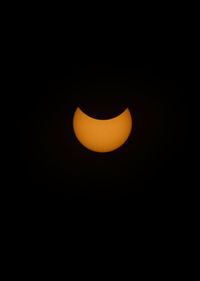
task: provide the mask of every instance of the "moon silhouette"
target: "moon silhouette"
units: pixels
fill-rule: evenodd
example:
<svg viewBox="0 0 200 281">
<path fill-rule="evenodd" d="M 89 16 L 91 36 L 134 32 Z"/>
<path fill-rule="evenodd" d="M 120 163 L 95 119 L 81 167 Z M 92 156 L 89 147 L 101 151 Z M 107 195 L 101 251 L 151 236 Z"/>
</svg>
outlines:
<svg viewBox="0 0 200 281">
<path fill-rule="evenodd" d="M 78 107 L 75 111 L 73 118 L 73 129 L 76 137 L 81 144 L 88 149 L 92 151 L 97 152 L 103 153 L 112 151 L 117 149 L 123 145 L 126 141 L 131 133 L 132 127 L 132 119 L 131 114 L 128 108 L 124 110 L 121 114 L 113 118 L 109 119 L 102 120 L 93 118 L 87 115 Z"/>
</svg>

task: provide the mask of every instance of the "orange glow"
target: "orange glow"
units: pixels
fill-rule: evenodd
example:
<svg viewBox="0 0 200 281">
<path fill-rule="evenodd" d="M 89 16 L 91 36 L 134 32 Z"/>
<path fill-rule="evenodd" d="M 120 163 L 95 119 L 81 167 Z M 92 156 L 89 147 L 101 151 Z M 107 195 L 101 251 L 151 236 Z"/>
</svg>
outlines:
<svg viewBox="0 0 200 281">
<path fill-rule="evenodd" d="M 132 126 L 132 118 L 130 112 L 128 108 L 122 113 L 118 116 L 114 118 L 104 120 L 96 119 L 90 117 L 83 112 L 82 112 L 80 108 L 77 108 L 74 114 L 73 121 L 73 126 L 74 132 L 76 136 L 80 143 L 88 149 L 97 152 L 109 152 L 117 149 L 125 143 L 129 136 L 131 132 Z"/>
</svg>

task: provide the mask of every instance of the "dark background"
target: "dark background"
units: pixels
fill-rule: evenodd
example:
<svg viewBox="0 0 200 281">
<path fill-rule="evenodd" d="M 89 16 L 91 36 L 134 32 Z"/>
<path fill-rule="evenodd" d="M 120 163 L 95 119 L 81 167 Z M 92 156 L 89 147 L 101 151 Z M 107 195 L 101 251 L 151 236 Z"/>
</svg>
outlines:
<svg viewBox="0 0 200 281">
<path fill-rule="evenodd" d="M 38 194 L 45 193 L 48 198 L 81 199 L 103 200 L 132 199 L 136 193 L 152 192 L 156 194 L 172 192 L 181 192 L 188 179 L 187 158 L 188 118 L 187 95 L 185 89 L 187 78 L 187 69 L 183 62 L 174 58 L 164 59 L 159 58 L 148 62 L 139 60 L 128 63 L 109 64 L 82 64 L 68 63 L 57 71 L 51 68 L 42 79 L 30 79 L 27 88 L 27 95 L 21 95 L 17 101 L 19 111 L 16 119 L 17 133 L 17 160 L 16 177 L 20 186 Z M 73 114 L 78 105 L 84 112 L 95 118 L 105 119 L 115 117 L 128 107 L 132 113 L 133 121 L 133 129 L 130 137 L 122 147 L 115 151 L 103 154 L 92 152 L 83 147 L 74 136 L 72 125 Z"/>
</svg>

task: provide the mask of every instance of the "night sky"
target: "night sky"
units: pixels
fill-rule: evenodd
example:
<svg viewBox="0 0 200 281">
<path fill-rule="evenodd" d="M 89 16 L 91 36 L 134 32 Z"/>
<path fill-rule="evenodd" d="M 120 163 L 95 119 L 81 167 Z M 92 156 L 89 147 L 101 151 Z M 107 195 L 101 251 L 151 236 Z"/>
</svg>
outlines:
<svg viewBox="0 0 200 281">
<path fill-rule="evenodd" d="M 180 191 L 183 183 L 187 181 L 186 163 L 187 159 L 188 117 L 187 96 L 185 90 L 186 77 L 184 65 L 179 62 L 164 60 L 151 61 L 151 62 L 135 62 L 123 64 L 66 64 L 59 72 L 51 71 L 42 79 L 32 78 L 27 88 L 27 96 L 22 95 L 18 101 L 19 113 L 16 122 L 18 132 L 17 141 L 17 166 L 16 179 L 20 186 L 40 195 L 42 192 L 48 198 L 63 198 L 67 200 L 130 200 L 138 193 L 164 193 Z M 96 153 L 88 150 L 80 144 L 73 133 L 72 124 L 73 114 L 78 105 L 89 116 L 101 119 L 107 119 L 119 115 L 124 109 L 129 108 L 133 118 L 133 130 L 127 142 L 117 150 L 109 153 Z"/>
</svg>

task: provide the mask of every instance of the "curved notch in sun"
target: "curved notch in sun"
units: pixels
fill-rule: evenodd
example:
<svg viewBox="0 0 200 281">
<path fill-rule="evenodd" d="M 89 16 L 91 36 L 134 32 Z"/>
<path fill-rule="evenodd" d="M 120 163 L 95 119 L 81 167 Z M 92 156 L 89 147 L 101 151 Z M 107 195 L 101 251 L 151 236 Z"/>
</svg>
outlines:
<svg viewBox="0 0 200 281">
<path fill-rule="evenodd" d="M 131 114 L 128 108 L 118 116 L 114 118 L 103 120 L 92 118 L 87 115 L 78 107 L 75 112 L 73 118 L 73 129 L 76 136 L 80 143 L 85 147 L 90 150 L 97 152 L 103 153 L 112 151 L 117 149 L 123 145 L 126 141 L 131 133 L 132 127 L 132 119 Z"/>
</svg>

